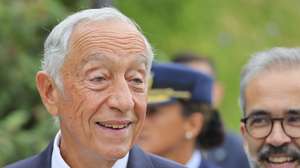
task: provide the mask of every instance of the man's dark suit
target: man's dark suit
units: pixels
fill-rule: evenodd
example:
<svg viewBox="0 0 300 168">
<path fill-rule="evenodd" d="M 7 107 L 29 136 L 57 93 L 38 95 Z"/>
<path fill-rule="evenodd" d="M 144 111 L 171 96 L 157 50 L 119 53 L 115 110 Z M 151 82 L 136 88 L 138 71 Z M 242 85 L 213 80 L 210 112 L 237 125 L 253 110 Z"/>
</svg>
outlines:
<svg viewBox="0 0 300 168">
<path fill-rule="evenodd" d="M 205 160 L 202 160 L 201 163 L 202 164 L 198 167 L 201 168 L 221 168 Z"/>
<path fill-rule="evenodd" d="M 144 153 L 138 146 L 134 146 L 131 150 L 129 156 L 129 158 L 127 168 L 184 168 L 184 166 L 182 166 L 173 162 L 151 154 Z M 51 168 L 51 160 L 53 148 L 53 142 L 51 142 L 45 150 L 41 153 L 32 157 L 15 163 L 4 168 Z"/>
</svg>

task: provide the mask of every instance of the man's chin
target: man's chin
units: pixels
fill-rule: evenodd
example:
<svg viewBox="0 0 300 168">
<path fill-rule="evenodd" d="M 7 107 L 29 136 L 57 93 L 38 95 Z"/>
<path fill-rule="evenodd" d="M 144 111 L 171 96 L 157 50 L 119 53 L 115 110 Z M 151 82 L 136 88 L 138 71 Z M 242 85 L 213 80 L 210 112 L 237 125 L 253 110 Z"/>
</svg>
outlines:
<svg viewBox="0 0 300 168">
<path fill-rule="evenodd" d="M 300 166 L 299 167 L 299 163 L 296 159 L 295 161 L 279 162 L 278 163 L 276 162 L 265 161 L 263 164 L 263 168 L 299 168 Z"/>
<path fill-rule="evenodd" d="M 131 148 L 131 146 L 127 145 L 124 144 L 123 146 L 119 145 L 121 146 L 115 146 L 112 148 L 107 150 L 106 155 L 108 157 L 107 159 L 117 160 L 122 158 L 126 156 L 130 150 Z"/>
<path fill-rule="evenodd" d="M 300 168 L 300 164 L 299 160 L 295 160 L 283 162 L 279 162 L 263 161 L 258 161 L 260 162 L 253 160 L 251 160 L 251 168 Z"/>
</svg>

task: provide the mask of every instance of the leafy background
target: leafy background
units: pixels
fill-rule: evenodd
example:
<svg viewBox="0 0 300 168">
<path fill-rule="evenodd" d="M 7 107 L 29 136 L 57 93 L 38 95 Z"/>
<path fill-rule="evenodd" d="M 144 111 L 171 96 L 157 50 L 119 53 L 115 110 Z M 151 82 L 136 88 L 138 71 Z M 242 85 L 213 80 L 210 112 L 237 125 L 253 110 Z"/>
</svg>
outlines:
<svg viewBox="0 0 300 168">
<path fill-rule="evenodd" d="M 191 51 L 209 56 L 216 62 L 218 77 L 225 88 L 225 98 L 221 106 L 222 116 L 228 128 L 238 131 L 239 127 L 240 110 L 238 106 L 239 74 L 242 67 L 252 53 L 277 46 L 295 47 L 299 45 L 300 33 L 299 34 L 300 1 L 296 0 L 227 0 L 223 1 L 215 0 L 190 0 L 186 1 L 176 0 L 114 0 L 114 5 L 139 24 L 155 49 L 156 59 L 162 61 L 168 61 L 174 53 L 181 51 Z M 40 67 L 40 62 L 43 52 L 43 42 L 52 27 L 66 16 L 81 9 L 90 8 L 93 2 L 85 0 L 0 0 L 0 112 L 0 167 L 7 164 L 38 152 L 45 147 L 58 129 L 55 125 L 50 115 L 45 111 L 35 87 L 35 73 Z"/>
</svg>

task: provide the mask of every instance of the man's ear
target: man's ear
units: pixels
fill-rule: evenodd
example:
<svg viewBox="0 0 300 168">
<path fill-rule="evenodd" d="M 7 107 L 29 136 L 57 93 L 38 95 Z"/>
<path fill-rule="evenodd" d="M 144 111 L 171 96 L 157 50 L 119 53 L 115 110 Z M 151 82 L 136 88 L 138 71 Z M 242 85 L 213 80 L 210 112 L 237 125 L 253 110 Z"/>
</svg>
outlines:
<svg viewBox="0 0 300 168">
<path fill-rule="evenodd" d="M 43 103 L 47 109 L 48 112 L 53 116 L 59 115 L 58 114 L 58 109 L 57 105 L 58 99 L 58 90 L 56 87 L 54 82 L 48 73 L 44 71 L 38 71 L 36 75 L 36 85 L 41 98 Z"/>
<path fill-rule="evenodd" d="M 246 136 L 247 132 L 247 131 L 244 123 L 241 123 L 240 126 L 240 131 L 243 137 L 245 143 L 247 140 L 247 136 L 246 138 L 247 134 Z"/>
<path fill-rule="evenodd" d="M 247 154 L 247 157 L 249 153 L 248 149 L 249 150 L 248 144 L 247 131 L 244 123 L 241 123 L 240 126 L 240 131 L 243 137 L 243 142 L 244 146 L 243 144 L 245 150 Z"/>
<path fill-rule="evenodd" d="M 190 134 L 194 136 L 192 137 L 197 137 L 202 130 L 204 123 L 204 118 L 203 114 L 199 112 L 196 112 L 192 114 L 187 118 L 186 128 L 185 126 L 186 132 L 192 133 Z"/>
<path fill-rule="evenodd" d="M 240 125 L 240 130 L 241 134 L 245 137 L 246 131 L 245 125 L 246 124 L 242 123 Z"/>
</svg>

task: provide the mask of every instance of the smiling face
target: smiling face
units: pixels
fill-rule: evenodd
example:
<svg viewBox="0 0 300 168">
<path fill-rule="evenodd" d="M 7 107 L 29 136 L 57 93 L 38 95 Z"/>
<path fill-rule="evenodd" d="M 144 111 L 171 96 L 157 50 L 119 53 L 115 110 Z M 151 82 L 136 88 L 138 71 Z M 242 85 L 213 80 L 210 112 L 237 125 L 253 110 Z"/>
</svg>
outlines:
<svg viewBox="0 0 300 168">
<path fill-rule="evenodd" d="M 300 112 L 300 86 L 299 69 L 292 70 L 274 71 L 265 72 L 260 74 L 250 81 L 245 90 L 246 116 L 258 116 L 267 115 L 273 118 L 280 118 L 286 116 L 295 111 Z M 245 139 L 246 145 L 255 165 L 264 168 L 296 168 L 300 167 L 300 139 L 290 137 L 284 132 L 291 131 L 283 129 L 279 121 L 275 121 L 271 133 L 265 138 L 258 139 L 251 136 L 247 132 L 244 124 L 241 125 L 241 130 Z"/>
<path fill-rule="evenodd" d="M 62 136 L 61 139 L 61 148 L 64 159 L 75 164 L 81 164 L 75 159 L 84 160 L 76 156 L 71 156 L 77 154 L 84 158 L 93 158 L 98 161 L 105 160 L 115 160 L 125 156 L 132 146 L 136 139 L 142 127 L 146 113 L 147 69 L 148 59 L 146 55 L 146 48 L 145 43 L 140 33 L 132 26 L 123 22 L 114 20 L 112 21 L 86 21 L 79 24 L 74 29 L 70 39 L 70 49 L 60 72 L 63 83 L 63 92 L 61 92 L 53 86 L 55 94 L 52 103 L 48 103 L 44 95 L 43 101 L 50 113 L 59 117 Z M 41 72 L 37 77 L 38 80 L 43 78 Z M 50 94 L 45 92 L 45 95 Z"/>
</svg>

